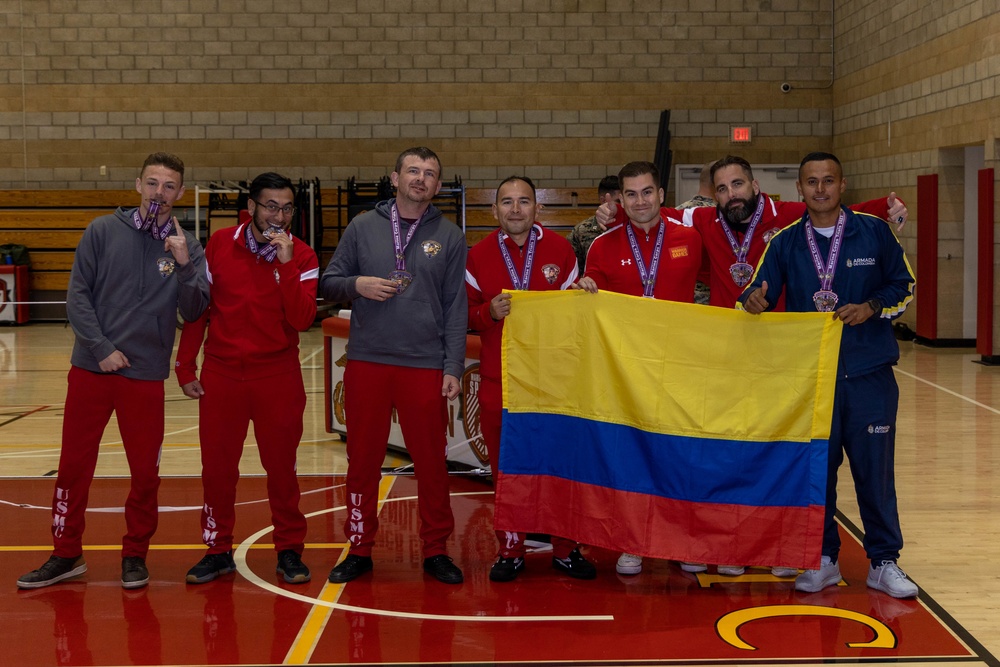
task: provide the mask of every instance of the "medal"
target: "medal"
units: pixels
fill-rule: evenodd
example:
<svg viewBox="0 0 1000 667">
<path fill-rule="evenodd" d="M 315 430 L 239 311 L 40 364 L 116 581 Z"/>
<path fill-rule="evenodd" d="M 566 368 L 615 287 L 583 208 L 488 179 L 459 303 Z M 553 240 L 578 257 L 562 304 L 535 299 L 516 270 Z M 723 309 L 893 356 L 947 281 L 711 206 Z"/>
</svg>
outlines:
<svg viewBox="0 0 1000 667">
<path fill-rule="evenodd" d="M 172 233 L 172 225 L 169 219 L 164 223 L 163 227 L 157 227 L 157 221 L 158 213 L 161 205 L 158 201 L 150 201 L 148 210 L 145 218 L 140 217 L 139 209 L 134 210 L 133 221 L 135 227 L 140 230 L 145 230 L 149 232 L 153 238 L 161 241 L 166 239 Z"/>
<path fill-rule="evenodd" d="M 245 223 L 245 227 L 243 230 L 245 243 L 248 250 L 252 253 L 257 255 L 269 263 L 273 263 L 277 254 L 277 248 L 269 244 L 262 244 L 258 242 L 252 231 L 253 223 Z M 265 232 L 260 233 L 267 238 L 271 238 L 266 236 Z"/>
<path fill-rule="evenodd" d="M 731 277 L 737 286 L 742 287 L 746 285 L 751 280 L 753 273 L 753 266 L 745 262 L 738 262 L 731 265 L 729 269 Z"/>
<path fill-rule="evenodd" d="M 832 285 L 839 255 L 843 240 L 844 231 L 846 224 L 846 214 L 842 208 L 838 217 L 831 240 L 829 253 L 826 263 L 824 264 L 815 235 L 814 229 L 807 212 L 802 219 L 805 226 L 805 233 L 807 242 L 820 285 L 820 290 L 814 293 L 813 298 L 814 304 L 818 312 L 832 312 L 836 307 L 838 296 L 832 289 Z"/>
<path fill-rule="evenodd" d="M 144 225 L 151 225 L 155 223 L 158 215 L 159 207 L 159 203 L 155 201 L 151 201 L 148 209 L 146 217 L 144 221 Z"/>
<path fill-rule="evenodd" d="M 736 261 L 729 267 L 730 274 L 735 284 L 740 287 L 744 287 L 750 280 L 753 274 L 753 266 L 746 261 L 755 229 L 762 217 L 764 209 L 765 195 L 761 194 L 758 198 L 757 206 L 754 212 L 750 223 L 744 236 L 742 244 L 738 243 L 735 235 L 720 213 L 717 218 L 726 236 Z"/>
<path fill-rule="evenodd" d="M 396 284 L 396 293 L 401 294 L 409 287 L 413 279 L 413 275 L 405 270 L 397 270 L 399 269 L 389 272 L 388 279 Z"/>
<path fill-rule="evenodd" d="M 395 269 L 389 273 L 388 279 L 396 284 L 396 293 L 401 294 L 408 288 L 414 279 L 413 274 L 406 271 L 405 256 L 405 251 L 417 230 L 428 208 L 421 215 L 417 220 L 410 225 L 404 242 L 402 238 L 400 219 L 396 202 L 392 203 L 390 214 L 390 221 L 392 230 L 395 262 Z"/>
<path fill-rule="evenodd" d="M 829 290 L 818 290 L 812 297 L 817 311 L 822 312 L 832 312 L 835 310 L 838 299 L 837 294 Z"/>
<path fill-rule="evenodd" d="M 279 226 L 269 226 L 261 232 L 262 236 L 269 241 L 279 236 L 284 233 L 284 228 Z"/>
</svg>

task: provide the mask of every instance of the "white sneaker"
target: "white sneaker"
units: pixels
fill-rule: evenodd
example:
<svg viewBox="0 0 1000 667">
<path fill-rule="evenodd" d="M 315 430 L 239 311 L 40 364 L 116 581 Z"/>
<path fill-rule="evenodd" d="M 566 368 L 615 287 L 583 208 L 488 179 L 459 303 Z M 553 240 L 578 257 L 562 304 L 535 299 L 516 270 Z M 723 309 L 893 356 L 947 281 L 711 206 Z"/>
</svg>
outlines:
<svg viewBox="0 0 1000 667">
<path fill-rule="evenodd" d="M 806 570 L 795 579 L 795 590 L 803 592 L 815 593 L 820 591 L 827 587 L 838 584 L 842 579 L 839 567 L 839 563 L 832 563 L 830 557 L 826 556 L 822 556 L 821 563 L 821 568 L 817 570 Z"/>
<path fill-rule="evenodd" d="M 689 573 L 696 573 L 705 572 L 707 569 L 707 564 L 703 563 L 685 562 L 680 562 L 680 567 L 682 571 Z"/>
<path fill-rule="evenodd" d="M 771 569 L 771 574 L 775 577 L 784 578 L 799 575 L 799 569 L 790 567 L 774 566 Z"/>
<path fill-rule="evenodd" d="M 617 561 L 616 568 L 617 573 L 625 575 L 632 575 L 639 574 L 642 569 L 642 557 L 640 556 L 627 553 L 622 553 Z"/>
<path fill-rule="evenodd" d="M 867 586 L 881 591 L 895 598 L 908 598 L 917 596 L 919 589 L 898 566 L 895 561 L 884 560 L 880 566 L 876 567 L 870 566 L 867 581 Z"/>
<path fill-rule="evenodd" d="M 718 565 L 717 570 L 718 574 L 726 576 L 740 576 L 744 574 L 745 570 L 745 566 L 727 565 Z"/>
</svg>

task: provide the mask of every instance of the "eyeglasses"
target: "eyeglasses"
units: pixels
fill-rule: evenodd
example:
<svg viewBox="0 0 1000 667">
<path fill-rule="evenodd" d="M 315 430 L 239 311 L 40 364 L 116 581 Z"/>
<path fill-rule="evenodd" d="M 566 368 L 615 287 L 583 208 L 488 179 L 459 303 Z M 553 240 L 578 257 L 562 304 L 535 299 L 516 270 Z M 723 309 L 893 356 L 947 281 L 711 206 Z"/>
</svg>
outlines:
<svg viewBox="0 0 1000 667">
<path fill-rule="evenodd" d="M 288 216 L 293 215 L 296 209 L 295 205 L 289 204 L 282 207 L 272 203 L 264 203 L 256 200 L 252 200 L 258 205 L 264 208 L 270 214 L 274 215 L 280 212 Z"/>
</svg>

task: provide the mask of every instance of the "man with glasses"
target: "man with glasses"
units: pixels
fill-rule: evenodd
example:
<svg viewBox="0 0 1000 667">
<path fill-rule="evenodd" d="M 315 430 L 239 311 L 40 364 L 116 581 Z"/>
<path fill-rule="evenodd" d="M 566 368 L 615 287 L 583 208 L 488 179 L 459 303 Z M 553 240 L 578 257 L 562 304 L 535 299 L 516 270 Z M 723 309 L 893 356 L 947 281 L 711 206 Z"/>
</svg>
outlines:
<svg viewBox="0 0 1000 667">
<path fill-rule="evenodd" d="M 288 178 L 272 172 L 256 176 L 249 187 L 249 222 L 213 233 L 206 247 L 207 273 L 212 300 L 202 317 L 184 327 L 177 355 L 176 373 L 184 394 L 199 401 L 199 432 L 201 445 L 204 504 L 201 516 L 202 538 L 209 552 L 187 573 L 187 583 L 202 584 L 235 570 L 232 550 L 236 492 L 240 460 L 249 423 L 253 421 L 260 459 L 266 472 L 278 572 L 288 584 L 308 583 L 311 574 L 302 560 L 307 521 L 299 508 L 300 493 L 296 475 L 296 452 L 302 433 L 306 399 L 299 360 L 299 332 L 307 330 L 315 320 L 319 261 L 310 246 L 286 231 L 295 214 L 293 184 Z M 204 340 L 204 360 L 199 379 L 196 358 Z"/>
</svg>

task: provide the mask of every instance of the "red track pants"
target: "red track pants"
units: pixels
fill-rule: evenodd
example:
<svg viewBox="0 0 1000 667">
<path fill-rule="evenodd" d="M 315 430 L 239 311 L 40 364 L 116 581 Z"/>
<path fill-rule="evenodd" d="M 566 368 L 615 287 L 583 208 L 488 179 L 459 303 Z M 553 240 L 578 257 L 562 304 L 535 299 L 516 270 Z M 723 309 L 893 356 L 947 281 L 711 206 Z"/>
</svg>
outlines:
<svg viewBox="0 0 1000 667">
<path fill-rule="evenodd" d="M 164 382 L 129 379 L 113 373 L 94 373 L 74 366 L 70 368 L 64 415 L 59 469 L 53 500 L 53 520 L 52 527 L 54 555 L 73 559 L 82 553 L 82 537 L 85 527 L 85 512 L 96 467 L 101 439 L 112 414 L 116 414 L 120 433 L 130 470 L 131 486 L 125 505 L 126 532 L 122 545 L 122 557 L 146 557 L 150 540 L 156 529 L 158 518 L 157 493 L 160 480 L 158 470 L 164 431 Z"/>
<path fill-rule="evenodd" d="M 454 527 L 446 460 L 447 401 L 441 394 L 443 378 L 442 370 L 405 367 L 353 360 L 349 360 L 345 370 L 345 406 L 348 424 L 347 454 L 349 462 L 346 487 L 348 516 L 345 525 L 345 533 L 351 544 L 351 553 L 361 556 L 370 556 L 378 527 L 377 505 L 379 484 L 391 426 L 392 410 L 395 409 L 408 453 L 413 461 L 417 481 L 421 539 L 424 558 L 446 553 L 446 542 Z"/>
<path fill-rule="evenodd" d="M 253 421 L 259 456 L 267 475 L 268 500 L 270 504 L 274 546 L 277 551 L 290 549 L 302 554 L 308 523 L 299 508 L 300 493 L 296 470 L 296 453 L 303 431 L 303 417 L 306 401 L 301 371 L 297 365 L 285 373 L 252 380 L 236 380 L 204 368 L 200 380 L 206 393 L 199 399 L 200 433 L 204 503 L 201 519 L 202 539 L 209 548 L 209 553 L 222 553 L 232 549 L 239 464 L 248 430 L 249 422 Z"/>
</svg>

